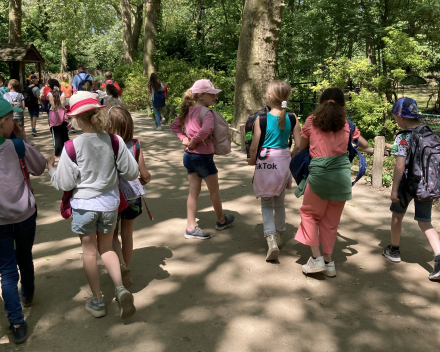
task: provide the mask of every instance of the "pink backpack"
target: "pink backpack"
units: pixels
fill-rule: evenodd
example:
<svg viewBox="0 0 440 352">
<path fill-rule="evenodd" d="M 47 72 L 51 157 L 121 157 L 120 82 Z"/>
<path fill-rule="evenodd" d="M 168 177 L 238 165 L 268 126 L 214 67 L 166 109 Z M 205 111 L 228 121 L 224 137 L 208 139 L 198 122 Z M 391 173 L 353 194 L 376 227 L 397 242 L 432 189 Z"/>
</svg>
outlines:
<svg viewBox="0 0 440 352">
<path fill-rule="evenodd" d="M 231 146 L 232 138 L 229 129 L 228 123 L 222 115 L 218 112 L 213 110 L 206 107 L 202 107 L 200 114 L 200 119 L 202 123 L 204 118 L 209 111 L 211 111 L 214 117 L 214 129 L 211 137 L 209 138 L 213 139 L 215 148 L 215 155 L 225 155 L 231 153 Z"/>
<path fill-rule="evenodd" d="M 59 126 L 64 122 L 69 122 L 69 120 L 65 110 L 63 109 L 57 109 L 56 111 L 50 110 L 49 113 L 49 126 L 50 128 L 54 126 Z"/>
<path fill-rule="evenodd" d="M 63 195 L 62 200 L 60 207 L 60 211 L 63 218 L 66 219 L 70 218 L 72 214 L 70 202 L 70 199 L 73 198 L 73 190 L 65 191 Z M 65 142 L 65 150 L 70 159 L 76 164 L 76 152 L 74 147 L 73 140 L 68 140 L 70 141 Z M 109 134 L 111 141 L 115 159 L 116 164 L 116 159 L 118 155 L 119 149 L 119 141 L 116 135 L 112 134 Z M 118 209 L 118 213 L 122 211 L 128 207 L 128 204 L 124 197 L 119 190 L 120 196 L 120 204 Z"/>
</svg>

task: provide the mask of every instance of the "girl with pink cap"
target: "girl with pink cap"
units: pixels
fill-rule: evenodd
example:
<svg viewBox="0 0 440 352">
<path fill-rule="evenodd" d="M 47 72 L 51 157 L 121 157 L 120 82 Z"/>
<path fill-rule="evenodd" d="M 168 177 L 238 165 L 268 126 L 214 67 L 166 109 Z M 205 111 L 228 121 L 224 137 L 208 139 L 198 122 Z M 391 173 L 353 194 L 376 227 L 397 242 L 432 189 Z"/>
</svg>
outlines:
<svg viewBox="0 0 440 352">
<path fill-rule="evenodd" d="M 215 150 L 214 143 L 211 137 L 214 127 L 214 116 L 211 111 L 208 111 L 202 120 L 201 115 L 202 108 L 214 105 L 216 96 L 222 90 L 216 89 L 208 79 L 203 79 L 195 82 L 192 88 L 188 90 L 184 95 L 180 110 L 180 114 L 178 118 L 174 120 L 170 126 L 174 134 L 182 141 L 182 145 L 186 146 L 183 158 L 183 164 L 187 168 L 189 184 L 189 194 L 187 202 L 187 226 L 184 237 L 188 239 L 208 239 L 212 236 L 198 227 L 196 223 L 196 216 L 198 199 L 201 189 L 202 180 L 204 180 L 210 192 L 210 199 L 215 211 L 217 219 L 215 227 L 218 230 L 225 230 L 234 220 L 234 215 L 224 215 L 219 189 L 218 176 L 218 171 L 214 162 L 213 158 Z"/>
</svg>

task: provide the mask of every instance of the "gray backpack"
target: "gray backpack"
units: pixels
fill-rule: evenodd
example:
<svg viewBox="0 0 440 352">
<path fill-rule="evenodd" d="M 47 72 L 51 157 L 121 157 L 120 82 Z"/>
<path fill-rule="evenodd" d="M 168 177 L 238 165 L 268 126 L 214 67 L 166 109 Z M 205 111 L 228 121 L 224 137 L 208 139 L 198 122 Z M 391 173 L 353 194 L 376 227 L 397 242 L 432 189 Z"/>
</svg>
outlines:
<svg viewBox="0 0 440 352">
<path fill-rule="evenodd" d="M 3 94 L 7 97 L 9 102 L 12 107 L 17 108 L 22 108 L 22 94 L 17 92 L 17 96 L 14 98 L 11 97 L 10 93 Z M 24 122 L 24 113 L 22 112 L 18 112 L 14 111 L 13 114 L 13 120 L 22 127 Z"/>
<path fill-rule="evenodd" d="M 440 197 L 440 137 L 432 132 L 431 128 L 425 125 L 421 125 L 416 128 L 401 131 L 400 133 L 411 133 L 409 162 L 406 176 L 404 176 L 403 183 L 407 192 L 414 197 L 420 200 L 429 201 Z"/>
</svg>

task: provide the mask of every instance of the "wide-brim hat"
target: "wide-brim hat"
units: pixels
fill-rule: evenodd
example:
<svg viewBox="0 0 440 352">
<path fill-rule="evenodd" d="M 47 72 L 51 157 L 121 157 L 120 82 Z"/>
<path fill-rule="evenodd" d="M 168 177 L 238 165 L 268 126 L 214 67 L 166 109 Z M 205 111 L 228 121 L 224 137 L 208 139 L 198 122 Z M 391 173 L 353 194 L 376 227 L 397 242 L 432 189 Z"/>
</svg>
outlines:
<svg viewBox="0 0 440 352">
<path fill-rule="evenodd" d="M 419 113 L 417 104 L 415 100 L 411 98 L 407 97 L 402 97 L 394 103 L 392 111 L 393 114 L 398 115 L 405 118 L 414 118 L 412 119 L 426 118 L 426 116 Z"/>
<path fill-rule="evenodd" d="M 223 91 L 219 89 L 215 89 L 215 88 L 209 79 L 202 79 L 197 81 L 196 81 L 191 88 L 191 92 L 194 94 L 199 93 L 217 94 Z"/>
<path fill-rule="evenodd" d="M 16 112 L 23 112 L 23 109 L 19 108 L 12 107 L 8 101 L 4 99 L 0 98 L 0 118 L 4 117 L 6 115 L 11 112 L 15 111 Z"/>
<path fill-rule="evenodd" d="M 85 112 L 93 109 L 102 108 L 106 106 L 98 103 L 98 95 L 87 91 L 80 91 L 75 94 L 73 94 L 69 100 L 70 108 L 70 112 L 66 115 L 70 116 L 74 116 Z"/>
</svg>

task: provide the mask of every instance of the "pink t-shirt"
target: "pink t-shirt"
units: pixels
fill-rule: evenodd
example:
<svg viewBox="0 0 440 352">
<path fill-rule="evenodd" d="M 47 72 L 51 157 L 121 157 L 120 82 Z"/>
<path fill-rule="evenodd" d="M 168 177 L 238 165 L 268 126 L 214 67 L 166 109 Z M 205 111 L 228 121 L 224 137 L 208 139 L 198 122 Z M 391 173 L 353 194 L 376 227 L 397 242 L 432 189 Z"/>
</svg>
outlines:
<svg viewBox="0 0 440 352">
<path fill-rule="evenodd" d="M 350 131 L 348 121 L 342 129 L 336 132 L 328 131 L 330 132 L 324 132 L 312 125 L 312 122 L 315 117 L 311 114 L 307 119 L 303 127 L 301 134 L 304 138 L 308 138 L 310 145 L 310 154 L 312 158 L 326 157 L 331 156 L 339 156 L 347 152 L 348 142 Z M 356 127 L 353 135 L 353 139 L 360 138 L 360 133 Z"/>
<path fill-rule="evenodd" d="M 215 151 L 214 142 L 208 138 L 212 134 L 214 127 L 214 117 L 211 111 L 206 114 L 203 120 L 203 126 L 200 119 L 201 106 L 191 106 L 184 122 L 184 131 L 182 130 L 182 126 L 179 125 L 179 118 L 177 118 L 171 123 L 170 127 L 172 131 L 181 141 L 186 137 L 196 144 L 202 143 L 204 144 L 198 145 L 195 149 L 189 150 L 187 148 L 184 150 L 190 153 L 201 154 L 214 154 Z"/>
</svg>

